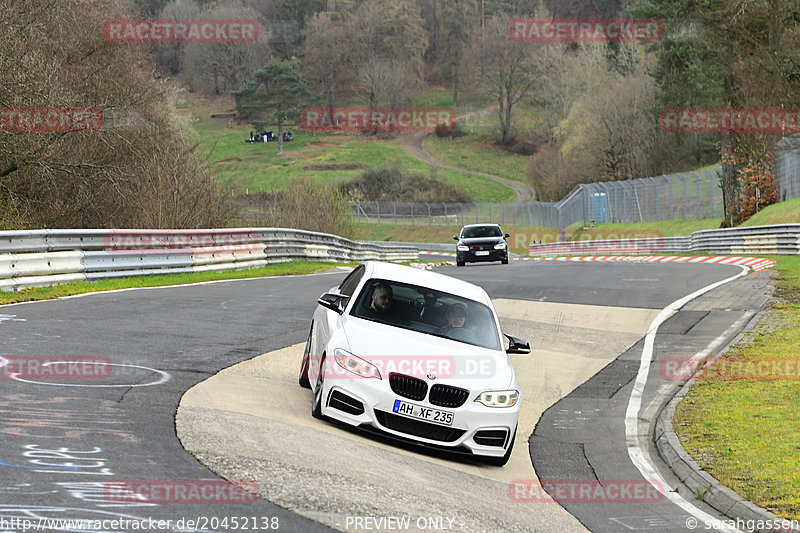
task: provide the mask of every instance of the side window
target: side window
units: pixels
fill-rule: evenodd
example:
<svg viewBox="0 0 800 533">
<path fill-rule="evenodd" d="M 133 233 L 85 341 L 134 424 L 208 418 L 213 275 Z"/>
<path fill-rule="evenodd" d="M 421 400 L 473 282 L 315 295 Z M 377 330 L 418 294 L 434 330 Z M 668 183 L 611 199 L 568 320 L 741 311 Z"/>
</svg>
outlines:
<svg viewBox="0 0 800 533">
<path fill-rule="evenodd" d="M 361 265 L 352 271 L 344 280 L 339 287 L 339 292 L 348 297 L 352 296 L 355 290 L 364 274 L 365 270 L 364 265 Z"/>
</svg>

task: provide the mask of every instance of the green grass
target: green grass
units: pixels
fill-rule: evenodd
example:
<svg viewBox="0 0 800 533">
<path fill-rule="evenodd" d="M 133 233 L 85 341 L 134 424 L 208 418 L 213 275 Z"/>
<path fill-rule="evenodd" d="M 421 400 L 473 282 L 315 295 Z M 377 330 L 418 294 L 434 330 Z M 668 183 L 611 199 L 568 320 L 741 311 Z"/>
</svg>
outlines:
<svg viewBox="0 0 800 533">
<path fill-rule="evenodd" d="M 800 198 L 789 200 L 771 205 L 755 214 L 749 219 L 742 224 L 742 226 L 751 226 L 775 224 L 800 223 Z"/>
<path fill-rule="evenodd" d="M 453 92 L 452 88 L 433 88 L 422 93 L 413 100 L 412 107 L 439 107 L 452 108 L 453 104 Z"/>
<path fill-rule="evenodd" d="M 259 277 L 308 274 L 323 271 L 344 264 L 336 263 L 301 261 L 274 264 L 259 268 L 220 272 L 187 273 L 140 276 L 111 280 L 100 280 L 92 282 L 81 281 L 48 287 L 40 287 L 27 289 L 17 292 L 6 292 L 0 291 L 0 304 L 16 303 L 25 301 L 44 300 L 91 292 L 96 292 L 139 287 L 150 287 L 176 285 L 221 280 L 229 280 Z"/>
<path fill-rule="evenodd" d="M 528 157 L 508 152 L 498 147 L 490 137 L 482 135 L 467 135 L 454 139 L 440 138 L 430 134 L 425 141 L 425 148 L 433 155 L 441 160 L 464 169 L 495 175 L 526 183 L 526 170 L 529 159 Z"/>
<path fill-rule="evenodd" d="M 323 184 L 354 179 L 370 166 L 388 166 L 394 161 L 400 161 L 404 169 L 428 175 L 433 167 L 410 156 L 405 150 L 403 138 L 376 140 L 364 135 L 344 133 L 318 133 L 299 130 L 291 126 L 286 129 L 293 131 L 294 141 L 284 143 L 284 154 L 277 154 L 278 143 L 246 143 L 253 128 L 248 125 L 228 127 L 228 119 L 211 119 L 211 110 L 221 111 L 232 106 L 190 100 L 184 112 L 189 114 L 201 152 L 208 158 L 219 179 L 233 186 L 237 193 L 281 190 L 293 178 L 310 175 Z M 513 200 L 513 191 L 507 187 L 488 179 L 447 169 L 436 169 L 437 174 L 468 192 L 476 202 L 508 202 Z M 277 126 L 273 130 L 277 135 Z"/>
<path fill-rule="evenodd" d="M 710 474 L 751 501 L 785 518 L 800 519 L 800 463 L 797 458 L 800 447 L 800 399 L 798 395 L 798 375 L 791 379 L 768 379 L 771 370 L 747 379 L 726 379 L 711 372 L 709 377 L 697 381 L 679 405 L 673 423 L 685 450 Z M 776 257 L 779 274 L 779 293 L 787 302 L 769 311 L 771 329 L 755 329 L 746 342 L 739 344 L 715 362 L 711 368 L 732 369 L 731 363 L 735 361 L 743 365 L 780 360 L 783 368 L 797 369 L 800 365 L 800 257 Z M 727 376 L 749 377 L 727 370 Z"/>
<path fill-rule="evenodd" d="M 653 237 L 687 236 L 695 231 L 719 228 L 722 222 L 722 218 L 714 219 L 688 220 L 674 220 L 639 223 L 604 223 L 598 224 L 585 230 L 581 228 L 582 224 L 573 225 L 567 229 L 573 233 L 571 239 L 603 239 L 626 238 Z"/>
</svg>

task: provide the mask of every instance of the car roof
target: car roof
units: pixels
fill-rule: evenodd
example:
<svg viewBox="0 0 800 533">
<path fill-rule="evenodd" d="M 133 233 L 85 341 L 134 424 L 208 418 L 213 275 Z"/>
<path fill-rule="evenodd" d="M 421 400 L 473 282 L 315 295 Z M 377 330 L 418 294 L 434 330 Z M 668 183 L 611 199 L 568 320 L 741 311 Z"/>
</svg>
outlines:
<svg viewBox="0 0 800 533">
<path fill-rule="evenodd" d="M 463 228 L 474 227 L 491 226 L 500 227 L 500 225 L 495 223 L 475 223 L 477 224 L 472 224 L 464 225 Z"/>
<path fill-rule="evenodd" d="M 417 285 L 465 297 L 485 304 L 490 305 L 490 300 L 485 290 L 474 284 L 441 274 L 422 269 L 389 263 L 374 261 L 364 263 L 367 269 L 366 274 L 369 278 L 377 278 Z"/>
</svg>

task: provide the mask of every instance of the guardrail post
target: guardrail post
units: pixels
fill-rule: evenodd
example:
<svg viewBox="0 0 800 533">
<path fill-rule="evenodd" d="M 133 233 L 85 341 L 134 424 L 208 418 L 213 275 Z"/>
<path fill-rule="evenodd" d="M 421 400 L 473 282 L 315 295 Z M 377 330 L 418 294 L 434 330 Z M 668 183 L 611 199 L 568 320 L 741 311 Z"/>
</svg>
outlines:
<svg viewBox="0 0 800 533">
<path fill-rule="evenodd" d="M 429 227 L 430 227 L 432 223 L 430 205 L 427 203 L 424 204 L 427 206 L 428 213 L 428 217 Z"/>
</svg>

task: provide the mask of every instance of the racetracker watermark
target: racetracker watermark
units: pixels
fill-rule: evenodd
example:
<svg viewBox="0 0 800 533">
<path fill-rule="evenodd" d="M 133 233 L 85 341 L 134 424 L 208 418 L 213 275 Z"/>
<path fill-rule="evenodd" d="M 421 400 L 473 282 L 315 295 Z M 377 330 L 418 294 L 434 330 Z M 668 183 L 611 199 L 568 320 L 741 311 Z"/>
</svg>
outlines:
<svg viewBox="0 0 800 533">
<path fill-rule="evenodd" d="M 0 378 L 5 379 L 32 380 L 62 380 L 101 379 L 108 378 L 111 374 L 111 361 L 108 357 L 90 356 L 55 356 L 51 355 L 25 356 L 4 355 L 0 357 Z"/>
<path fill-rule="evenodd" d="M 569 480 L 514 480 L 509 485 L 509 498 L 516 503 L 655 503 L 661 501 L 663 488 L 658 481 L 650 481 L 639 479 L 611 479 L 605 480 L 589 479 L 581 480 L 571 479 Z"/>
<path fill-rule="evenodd" d="M 130 230 L 120 232 L 112 231 L 105 234 L 103 245 L 105 251 L 121 253 L 136 251 L 162 251 L 179 250 L 224 252 L 245 250 L 247 245 L 256 246 L 260 242 L 257 234 L 249 232 L 234 232 L 199 230 L 174 231 L 168 230 Z"/>
<path fill-rule="evenodd" d="M 212 19 L 197 19 L 175 20 L 160 19 L 158 20 L 109 20 L 105 22 L 103 31 L 105 39 L 110 42 L 119 43 L 143 43 L 147 44 L 162 43 L 254 43 L 258 40 L 259 26 L 256 21 L 247 19 L 216 20 Z"/>
<path fill-rule="evenodd" d="M 660 41 L 664 36 L 664 25 L 662 21 L 654 19 L 627 19 L 623 18 L 603 19 L 596 18 L 586 19 L 514 18 L 510 20 L 508 27 L 509 36 L 512 41 L 523 42 L 555 42 L 564 43 L 587 42 L 651 42 Z"/>
<path fill-rule="evenodd" d="M 104 501 L 109 504 L 131 504 L 144 502 L 162 504 L 252 504 L 258 500 L 259 490 L 258 485 L 254 482 L 246 481 L 211 480 L 162 480 L 114 481 L 104 483 Z"/>
<path fill-rule="evenodd" d="M 444 108 L 339 108 L 331 109 L 319 108 L 307 108 L 302 111 L 300 122 L 300 129 L 315 131 L 420 131 L 450 130 L 456 125 L 456 115 L 452 109 Z"/>
<path fill-rule="evenodd" d="M 510 230 L 509 245 L 516 248 L 539 244 L 550 244 L 557 243 L 566 247 L 573 247 L 577 249 L 585 248 L 593 245 L 591 241 L 607 240 L 653 239 L 663 237 L 663 233 L 655 230 L 623 231 L 592 231 L 592 233 L 581 233 L 580 235 L 568 234 L 563 230 L 526 231 L 522 230 Z M 654 243 L 653 246 L 663 247 L 663 244 Z"/>
<path fill-rule="evenodd" d="M 103 125 L 103 113 L 99 108 L 89 107 L 26 107 L 22 108 L 0 108 L 0 131 L 37 132 L 94 131 L 101 129 Z"/>
<path fill-rule="evenodd" d="M 719 357 L 710 362 L 705 359 L 691 357 L 665 357 L 659 361 L 659 367 L 661 378 L 669 380 L 685 381 L 696 375 L 697 379 L 702 380 L 728 381 L 741 380 L 773 381 L 782 380 L 800 380 L 800 360 L 792 358 L 768 357 L 761 357 L 757 360 L 745 359 L 734 357 Z"/>
<path fill-rule="evenodd" d="M 800 132 L 800 109 L 763 108 L 743 109 L 722 108 L 712 109 L 666 109 L 661 112 L 659 119 L 660 126 L 663 130 L 673 132 L 742 132 L 755 133 L 764 132 L 795 133 Z"/>
<path fill-rule="evenodd" d="M 496 376 L 496 364 L 493 358 L 486 356 L 462 355 L 388 355 L 356 356 L 338 349 L 332 356 L 326 356 L 337 364 L 326 365 L 323 375 L 324 379 L 388 379 L 390 374 L 400 374 L 429 381 L 457 378 L 474 379 L 490 378 Z M 309 378 L 318 379 L 321 370 L 322 356 L 310 354 L 308 369 Z"/>
</svg>

